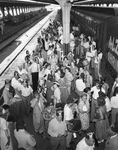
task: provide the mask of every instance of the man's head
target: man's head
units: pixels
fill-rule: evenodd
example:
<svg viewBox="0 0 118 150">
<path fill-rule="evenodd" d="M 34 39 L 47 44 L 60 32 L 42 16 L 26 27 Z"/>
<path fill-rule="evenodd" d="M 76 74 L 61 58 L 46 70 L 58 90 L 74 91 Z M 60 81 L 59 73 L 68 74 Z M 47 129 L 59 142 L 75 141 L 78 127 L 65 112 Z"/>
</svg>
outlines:
<svg viewBox="0 0 118 150">
<path fill-rule="evenodd" d="M 61 122 L 63 119 L 63 114 L 62 110 L 58 110 L 56 113 L 56 117 L 59 122 Z"/>
</svg>

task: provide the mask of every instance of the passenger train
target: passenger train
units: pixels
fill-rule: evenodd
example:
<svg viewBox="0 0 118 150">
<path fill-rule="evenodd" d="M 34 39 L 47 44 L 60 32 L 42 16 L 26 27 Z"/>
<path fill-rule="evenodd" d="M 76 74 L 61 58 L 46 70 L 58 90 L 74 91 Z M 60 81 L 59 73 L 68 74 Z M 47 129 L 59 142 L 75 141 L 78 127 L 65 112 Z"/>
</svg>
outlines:
<svg viewBox="0 0 118 150">
<path fill-rule="evenodd" d="M 111 75 L 114 79 L 117 76 L 118 72 L 118 8 L 108 7 L 104 7 L 86 6 L 87 7 L 81 6 L 73 6 L 71 12 L 71 18 L 74 24 L 75 22 L 76 26 L 78 24 L 80 24 L 81 28 L 81 32 L 83 32 L 87 35 L 89 36 L 89 35 L 96 38 L 97 45 L 97 49 L 101 49 L 101 50 L 103 53 L 103 60 L 107 69 L 107 70 Z"/>
</svg>

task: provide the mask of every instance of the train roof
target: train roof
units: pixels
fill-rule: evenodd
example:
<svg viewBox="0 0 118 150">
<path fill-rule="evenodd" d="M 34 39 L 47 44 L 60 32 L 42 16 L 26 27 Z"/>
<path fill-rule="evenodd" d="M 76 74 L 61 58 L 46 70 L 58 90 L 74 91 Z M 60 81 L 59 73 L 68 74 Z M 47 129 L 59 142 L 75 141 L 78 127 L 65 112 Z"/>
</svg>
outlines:
<svg viewBox="0 0 118 150">
<path fill-rule="evenodd" d="M 104 7 L 90 6 L 73 6 L 72 8 L 77 10 L 81 10 L 89 12 L 103 14 L 113 16 L 118 16 L 118 7 Z"/>
</svg>

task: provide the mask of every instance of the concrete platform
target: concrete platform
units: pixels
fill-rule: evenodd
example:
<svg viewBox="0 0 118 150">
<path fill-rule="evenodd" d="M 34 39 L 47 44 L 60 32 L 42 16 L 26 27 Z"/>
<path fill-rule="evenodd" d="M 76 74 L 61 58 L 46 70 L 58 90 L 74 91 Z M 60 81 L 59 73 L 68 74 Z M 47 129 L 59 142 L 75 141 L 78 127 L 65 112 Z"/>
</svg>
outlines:
<svg viewBox="0 0 118 150">
<path fill-rule="evenodd" d="M 13 77 L 13 70 L 12 71 L 10 64 L 11 66 L 11 64 L 14 60 L 24 49 L 24 47 L 26 51 L 27 48 L 26 47 L 28 44 L 32 39 L 44 26 L 50 19 L 51 17 L 56 15 L 56 11 L 52 12 L 43 19 L 40 21 L 34 26 L 29 30 L 23 34 L 18 38 L 14 41 L 17 41 L 21 43 L 22 44 L 19 44 L 17 48 L 6 58 L 4 60 L 0 65 L 0 77 L 1 75 L 0 82 L 0 90 L 3 87 L 5 78 L 9 78 L 11 75 L 7 74 L 10 70 L 10 72 L 12 75 Z M 35 48 L 37 40 L 35 39 L 36 42 L 35 43 L 33 46 L 33 48 Z M 13 69 L 16 68 L 17 66 L 15 62 L 15 67 L 13 67 Z M 22 56 L 18 56 L 21 57 L 22 59 Z M 24 54 L 23 55 L 24 57 Z M 18 63 L 19 64 L 19 61 Z"/>
</svg>

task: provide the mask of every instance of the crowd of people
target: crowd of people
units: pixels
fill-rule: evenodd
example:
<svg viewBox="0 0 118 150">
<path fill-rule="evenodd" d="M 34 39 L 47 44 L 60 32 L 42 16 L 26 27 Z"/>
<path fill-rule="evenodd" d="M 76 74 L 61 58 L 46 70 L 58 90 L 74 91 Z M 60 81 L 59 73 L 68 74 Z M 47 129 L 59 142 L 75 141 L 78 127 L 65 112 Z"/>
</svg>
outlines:
<svg viewBox="0 0 118 150">
<path fill-rule="evenodd" d="M 70 50 L 66 55 L 63 51 L 63 32 L 62 23 L 55 21 L 51 21 L 48 27 L 42 30 L 41 34 L 37 40 L 37 47 L 30 53 L 27 49 L 23 64 L 18 66 L 18 69 L 15 71 L 12 79 L 6 79 L 2 97 L 3 95 L 4 102 L 0 109 L 0 128 L 1 150 L 13 150 L 12 138 L 9 129 L 10 123 L 14 124 L 14 136 L 18 143 L 18 148 L 23 148 L 27 150 L 33 150 L 36 146 L 36 140 L 31 134 L 26 131 L 26 126 L 24 120 L 27 117 L 31 114 L 33 115 L 32 119 L 35 132 L 41 135 L 44 140 L 50 139 L 52 150 L 57 150 L 60 145 L 60 150 L 72 150 L 71 144 L 72 138 L 76 138 L 83 133 L 87 135 L 76 145 L 75 150 L 92 150 L 99 146 L 99 143 L 105 142 L 105 146 L 104 150 L 118 150 L 118 121 L 117 117 L 118 111 L 118 104 L 117 100 L 118 94 L 118 77 L 115 81 L 110 94 L 109 93 L 109 86 L 105 78 L 102 77 L 101 69 L 102 53 L 99 48 L 98 51 L 94 38 L 81 33 L 79 27 L 72 27 L 70 35 Z M 95 126 L 95 130 L 89 130 L 92 122 Z"/>
</svg>

